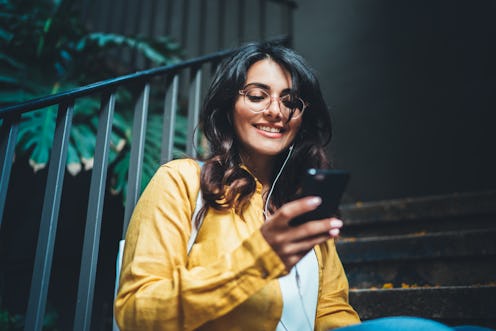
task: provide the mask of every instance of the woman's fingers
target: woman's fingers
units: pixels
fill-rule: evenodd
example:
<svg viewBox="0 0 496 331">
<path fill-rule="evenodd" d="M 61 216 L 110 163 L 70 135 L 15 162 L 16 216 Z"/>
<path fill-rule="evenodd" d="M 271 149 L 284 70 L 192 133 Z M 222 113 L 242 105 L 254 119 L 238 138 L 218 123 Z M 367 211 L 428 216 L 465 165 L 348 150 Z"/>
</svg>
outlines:
<svg viewBox="0 0 496 331">
<path fill-rule="evenodd" d="M 320 197 L 315 196 L 313 197 L 306 197 L 301 199 L 295 200 L 285 204 L 275 212 L 275 213 L 271 218 L 271 220 L 276 220 L 282 221 L 287 223 L 290 220 L 307 212 L 311 211 L 315 209 L 320 205 L 322 201 Z"/>
<path fill-rule="evenodd" d="M 327 237 L 336 237 L 339 235 L 341 227 L 343 226 L 343 222 L 339 219 L 335 218 L 329 218 L 320 220 L 310 221 L 296 227 L 292 227 L 293 235 L 293 241 L 297 241 L 304 240 L 307 238 L 318 235 L 323 234 L 327 235 Z"/>
<path fill-rule="evenodd" d="M 285 245 L 284 250 L 286 254 L 294 254 L 302 252 L 305 253 L 316 245 L 320 244 L 328 240 L 328 239 L 337 237 L 343 224 L 341 220 L 334 218 L 315 221 L 310 221 L 308 227 L 313 229 L 296 229 L 293 231 L 300 231 L 294 235 L 292 240 Z"/>
<path fill-rule="evenodd" d="M 320 197 L 306 197 L 285 204 L 265 222 L 261 229 L 262 233 L 267 241 L 285 264 L 288 271 L 310 250 L 315 246 L 339 235 L 343 222 L 336 218 L 331 218 L 312 221 L 296 226 L 291 226 L 288 224 L 291 219 L 316 208 L 321 202 Z"/>
</svg>

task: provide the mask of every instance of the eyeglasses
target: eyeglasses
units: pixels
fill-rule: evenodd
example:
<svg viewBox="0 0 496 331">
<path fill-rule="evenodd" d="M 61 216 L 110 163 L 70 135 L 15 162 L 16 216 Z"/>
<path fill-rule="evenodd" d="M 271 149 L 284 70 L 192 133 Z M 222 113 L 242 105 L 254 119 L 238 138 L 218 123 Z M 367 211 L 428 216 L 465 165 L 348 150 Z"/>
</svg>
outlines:
<svg viewBox="0 0 496 331">
<path fill-rule="evenodd" d="M 300 117 L 308 106 L 302 99 L 291 93 L 276 97 L 271 96 L 265 89 L 258 87 L 250 87 L 239 91 L 239 94 L 243 96 L 244 102 L 250 111 L 257 113 L 263 112 L 269 108 L 274 98 L 278 101 L 280 110 L 283 116 L 288 119 L 294 119 Z"/>
</svg>

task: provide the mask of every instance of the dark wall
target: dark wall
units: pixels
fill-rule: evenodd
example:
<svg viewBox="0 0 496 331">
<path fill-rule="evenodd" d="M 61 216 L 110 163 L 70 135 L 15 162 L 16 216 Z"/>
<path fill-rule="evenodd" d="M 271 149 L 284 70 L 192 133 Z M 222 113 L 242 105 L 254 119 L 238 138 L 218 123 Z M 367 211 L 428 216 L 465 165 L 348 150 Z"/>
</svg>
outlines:
<svg viewBox="0 0 496 331">
<path fill-rule="evenodd" d="M 347 197 L 352 200 L 369 200 L 492 189 L 496 188 L 495 126 L 496 122 L 496 65 L 496 1 L 466 1 L 436 0 L 412 1 L 382 0 L 300 0 L 295 23 L 295 48 L 307 58 L 317 71 L 334 120 L 335 135 L 331 144 L 331 152 L 336 166 L 352 170 L 352 178 Z"/>
</svg>

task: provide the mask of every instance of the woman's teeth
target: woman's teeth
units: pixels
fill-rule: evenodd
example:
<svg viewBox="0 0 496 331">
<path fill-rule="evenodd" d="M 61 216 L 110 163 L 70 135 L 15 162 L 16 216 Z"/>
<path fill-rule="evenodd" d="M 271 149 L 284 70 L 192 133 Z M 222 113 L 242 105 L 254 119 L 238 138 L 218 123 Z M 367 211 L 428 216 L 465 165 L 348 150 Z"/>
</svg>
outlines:
<svg viewBox="0 0 496 331">
<path fill-rule="evenodd" d="M 281 129 L 279 128 L 264 126 L 257 126 L 258 129 L 264 131 L 274 133 L 280 133 L 281 131 Z"/>
</svg>

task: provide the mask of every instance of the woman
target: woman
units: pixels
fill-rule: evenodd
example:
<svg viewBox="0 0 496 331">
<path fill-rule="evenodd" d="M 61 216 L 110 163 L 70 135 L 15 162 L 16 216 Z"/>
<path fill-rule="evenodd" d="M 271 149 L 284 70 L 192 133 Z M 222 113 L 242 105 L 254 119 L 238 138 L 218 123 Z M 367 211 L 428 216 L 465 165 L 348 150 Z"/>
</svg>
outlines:
<svg viewBox="0 0 496 331">
<path fill-rule="evenodd" d="M 324 147 L 331 138 L 330 117 L 316 78 L 303 59 L 292 50 L 269 43 L 245 45 L 220 66 L 208 92 L 199 122 L 209 144 L 211 154 L 202 166 L 192 159 L 174 160 L 160 168 L 143 193 L 134 211 L 127 234 L 119 290 L 115 305 L 117 322 L 122 330 L 324 330 L 359 323 L 359 318 L 348 302 L 348 283 L 332 239 L 339 235 L 342 222 L 335 218 L 311 221 L 298 226 L 287 225 L 290 220 L 320 205 L 319 197 L 296 198 L 304 171 L 309 168 L 325 168 L 329 166 Z M 192 232 L 191 223 L 199 190 L 204 201 L 197 220 L 198 234 L 188 256 L 187 244 Z"/>
</svg>

